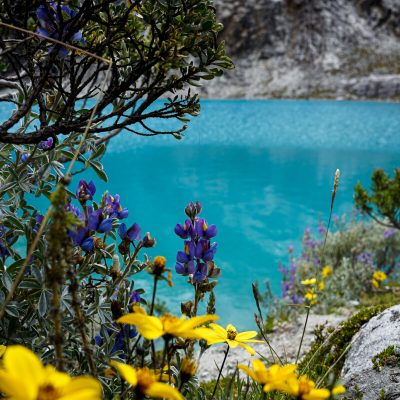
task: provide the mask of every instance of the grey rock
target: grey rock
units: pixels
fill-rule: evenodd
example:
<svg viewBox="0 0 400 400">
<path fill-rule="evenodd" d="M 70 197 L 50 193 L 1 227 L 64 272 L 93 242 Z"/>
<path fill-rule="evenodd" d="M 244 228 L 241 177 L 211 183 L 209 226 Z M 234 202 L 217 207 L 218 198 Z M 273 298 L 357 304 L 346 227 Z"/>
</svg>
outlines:
<svg viewBox="0 0 400 400">
<path fill-rule="evenodd" d="M 217 79 L 206 85 L 202 90 L 202 94 L 211 97 L 242 97 L 249 98 L 272 97 L 301 97 L 353 99 L 362 98 L 385 99 L 400 99 L 400 0 L 337 0 L 333 1 L 315 0 L 215 0 L 218 18 L 224 25 L 222 39 L 226 41 L 228 51 L 236 65 L 236 69 L 226 73 L 222 79 Z"/>
<path fill-rule="evenodd" d="M 386 310 L 380 314 L 372 318 L 368 323 L 363 326 L 353 339 L 342 370 L 343 383 L 347 390 L 346 398 L 356 398 L 357 388 L 363 393 L 362 400 L 376 400 L 381 398 L 380 395 L 382 388 L 384 392 L 384 399 L 400 399 L 400 369 L 397 364 L 393 365 L 386 365 L 378 371 L 373 369 L 372 358 L 376 355 L 392 345 L 396 346 L 400 346 L 400 304 Z"/>
</svg>

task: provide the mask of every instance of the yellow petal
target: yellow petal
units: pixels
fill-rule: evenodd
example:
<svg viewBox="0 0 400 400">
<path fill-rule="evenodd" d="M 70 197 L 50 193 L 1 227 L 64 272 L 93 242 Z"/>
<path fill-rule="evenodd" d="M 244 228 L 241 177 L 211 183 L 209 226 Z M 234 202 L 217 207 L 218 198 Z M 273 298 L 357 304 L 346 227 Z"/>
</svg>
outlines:
<svg viewBox="0 0 400 400">
<path fill-rule="evenodd" d="M 205 328 L 197 328 L 195 331 L 202 339 L 206 340 L 208 344 L 212 344 L 225 341 L 226 340 L 226 336 L 224 337 L 220 337 L 222 336 L 216 333 L 213 329 Z"/>
<path fill-rule="evenodd" d="M 246 344 L 241 342 L 237 342 L 239 346 L 243 347 L 244 348 L 253 356 L 255 353 L 255 352 L 251 347 Z"/>
<path fill-rule="evenodd" d="M 30 350 L 20 345 L 13 346 L 9 346 L 3 358 L 3 364 L 4 368 L 11 377 L 16 378 L 21 382 L 20 384 L 25 387 L 27 398 L 35 398 L 37 395 L 39 386 L 45 381 L 45 375 L 44 368 L 39 358 Z"/>
<path fill-rule="evenodd" d="M 213 329 L 216 333 L 222 337 L 226 338 L 227 336 L 227 332 L 224 328 L 217 324 L 213 323 L 212 323 L 209 325 L 211 329 Z"/>
<path fill-rule="evenodd" d="M 119 374 L 131 385 L 135 387 L 137 384 L 137 375 L 136 370 L 132 367 L 126 364 L 115 361 L 110 361 L 110 365 L 118 370 Z"/>
<path fill-rule="evenodd" d="M 242 340 L 238 340 L 236 337 L 235 340 L 239 342 L 254 343 L 266 343 L 262 340 L 250 339 Z"/>
<path fill-rule="evenodd" d="M 240 364 L 236 367 L 242 370 L 250 377 L 255 381 L 259 383 L 260 383 L 257 376 L 256 375 L 253 370 L 246 366 L 241 364 Z"/>
<path fill-rule="evenodd" d="M 226 328 L 226 331 L 236 331 L 237 333 L 237 330 L 232 324 L 228 324 Z"/>
<path fill-rule="evenodd" d="M 53 387 L 58 388 L 63 388 L 70 383 L 72 379 L 68 374 L 57 371 L 54 367 L 50 365 L 46 365 L 44 368 L 46 377 L 46 381 L 45 383 L 51 384 Z"/>
<path fill-rule="evenodd" d="M 303 400 L 322 400 L 326 399 L 330 397 L 330 393 L 329 390 L 325 389 L 313 389 L 307 394 L 303 394 L 302 397 Z"/>
<path fill-rule="evenodd" d="M 8 347 L 4 345 L 0 345 L 0 358 L 3 356 L 7 348 Z"/>
<path fill-rule="evenodd" d="M 257 359 L 253 359 L 252 362 L 253 368 L 256 373 L 263 373 L 267 372 L 266 366 L 265 365 L 261 360 Z"/>
<path fill-rule="evenodd" d="M 72 379 L 70 383 L 64 388 L 63 393 L 59 400 L 102 400 L 102 388 L 100 382 L 93 378 L 88 376 L 83 376 Z"/>
<path fill-rule="evenodd" d="M 138 305 L 134 305 L 132 308 L 135 313 L 144 314 L 142 315 L 147 315 L 147 313 L 145 309 Z"/>
<path fill-rule="evenodd" d="M 156 339 L 164 334 L 163 325 L 159 318 L 153 316 L 149 316 L 137 313 L 131 313 L 123 316 L 116 321 L 118 323 L 134 325 L 136 326 L 139 333 L 147 339 Z"/>
<path fill-rule="evenodd" d="M 178 400 L 184 400 L 184 397 L 180 394 L 178 390 L 166 384 L 158 382 L 152 384 L 149 388 L 145 390 L 145 394 L 150 397 L 165 398 L 165 399 Z"/>
<path fill-rule="evenodd" d="M 235 348 L 239 345 L 239 344 L 240 343 L 234 340 L 226 339 L 225 342 L 230 346 L 228 347 Z"/>
<path fill-rule="evenodd" d="M 183 329 L 192 329 L 198 326 L 206 323 L 212 321 L 218 320 L 219 318 L 218 316 L 209 314 L 211 315 L 208 315 L 193 317 L 183 323 L 182 326 Z"/>
<path fill-rule="evenodd" d="M 334 396 L 340 394 L 347 392 L 346 391 L 345 387 L 343 385 L 339 385 L 335 387 L 332 390 L 332 395 Z"/>
<path fill-rule="evenodd" d="M 4 371 L 5 370 L 0 370 L 0 392 L 1 392 L 9 396 L 14 400 L 34 400 L 37 396 L 37 392 L 33 395 L 26 386 L 24 382 L 20 382 L 20 380 L 16 377 L 11 376 Z"/>
<path fill-rule="evenodd" d="M 246 332 L 238 333 L 235 339 L 239 341 L 244 341 L 242 340 L 250 339 L 256 336 L 257 334 L 257 332 L 255 331 L 248 331 Z"/>
</svg>

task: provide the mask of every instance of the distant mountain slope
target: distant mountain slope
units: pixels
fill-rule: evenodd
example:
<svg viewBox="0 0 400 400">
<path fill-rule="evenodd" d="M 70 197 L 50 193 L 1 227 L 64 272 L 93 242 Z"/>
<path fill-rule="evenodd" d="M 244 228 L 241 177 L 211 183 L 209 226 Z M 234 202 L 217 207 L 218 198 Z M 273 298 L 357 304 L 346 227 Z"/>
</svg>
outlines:
<svg viewBox="0 0 400 400">
<path fill-rule="evenodd" d="M 358 98 L 381 99 L 400 99 L 400 0 L 214 0 L 219 18 L 225 27 L 221 37 L 226 41 L 229 52 L 236 64 L 236 70 L 229 72 L 222 78 L 208 83 L 201 91 L 209 97 L 247 98 L 268 97 Z"/>
</svg>

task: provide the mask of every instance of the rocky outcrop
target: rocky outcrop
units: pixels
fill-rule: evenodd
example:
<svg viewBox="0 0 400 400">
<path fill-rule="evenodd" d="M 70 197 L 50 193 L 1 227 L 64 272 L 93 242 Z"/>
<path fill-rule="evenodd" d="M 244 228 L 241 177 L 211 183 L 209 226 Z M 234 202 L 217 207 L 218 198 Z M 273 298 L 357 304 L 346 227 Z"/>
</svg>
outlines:
<svg viewBox="0 0 400 400">
<path fill-rule="evenodd" d="M 318 0 L 215 0 L 218 18 L 225 25 L 221 37 L 226 43 L 228 50 L 236 65 L 236 69 L 226 73 L 223 78 L 212 81 L 201 90 L 210 97 L 247 98 L 271 97 L 280 98 L 292 97 L 299 98 L 347 98 L 400 99 L 400 2 L 396 0 L 336 0 L 332 1 Z"/>
<path fill-rule="evenodd" d="M 366 324 L 361 329 L 354 337 L 342 371 L 343 383 L 347 388 L 346 398 L 353 399 L 363 394 L 362 400 L 393 399 L 400 399 L 400 353 L 399 349 L 400 343 L 400 304 L 386 310 L 380 314 L 374 317 Z M 387 350 L 392 345 L 391 356 Z M 375 361 L 375 368 L 372 361 L 376 357 Z M 377 357 L 383 351 L 381 358 Z"/>
</svg>

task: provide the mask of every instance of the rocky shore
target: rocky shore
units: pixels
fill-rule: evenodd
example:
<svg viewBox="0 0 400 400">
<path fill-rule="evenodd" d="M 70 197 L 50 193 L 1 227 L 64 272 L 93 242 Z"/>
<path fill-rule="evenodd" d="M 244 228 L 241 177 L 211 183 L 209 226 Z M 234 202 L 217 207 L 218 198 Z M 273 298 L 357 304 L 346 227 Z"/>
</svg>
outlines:
<svg viewBox="0 0 400 400">
<path fill-rule="evenodd" d="M 271 346 L 282 359 L 287 362 L 295 362 L 296 356 L 301 338 L 305 315 L 297 321 L 285 323 L 281 325 L 268 336 Z M 225 349 L 225 345 L 217 345 L 208 349 L 200 360 L 198 376 L 201 381 L 209 381 L 217 378 L 218 374 L 218 368 L 222 365 Z M 301 357 L 309 350 L 314 339 L 313 331 L 319 325 L 327 324 L 329 326 L 335 327 L 341 322 L 347 320 L 351 312 L 346 311 L 339 315 L 310 315 L 307 325 L 302 347 L 301 352 Z M 237 363 L 246 365 L 251 363 L 252 356 L 247 351 L 240 347 L 238 347 L 229 351 L 223 372 L 224 376 L 232 374 L 236 367 Z M 256 352 L 255 357 L 261 358 L 258 353 L 272 360 L 271 352 L 267 344 L 256 344 L 252 346 Z"/>
</svg>

